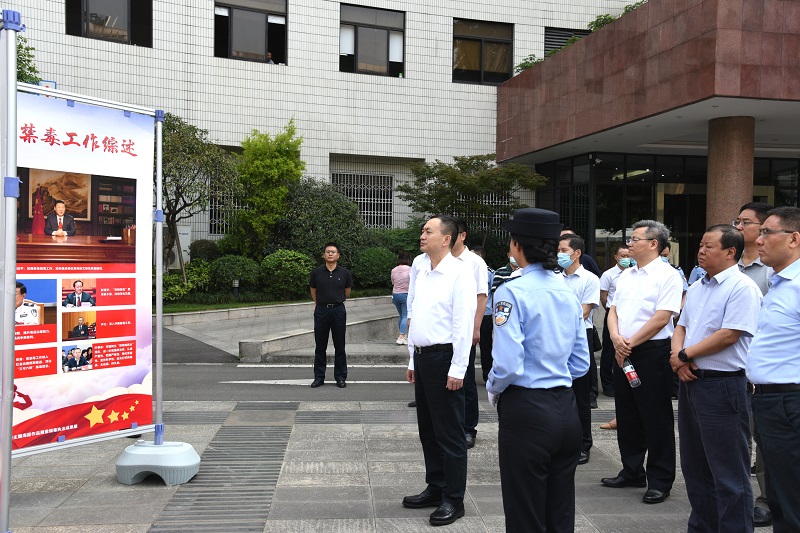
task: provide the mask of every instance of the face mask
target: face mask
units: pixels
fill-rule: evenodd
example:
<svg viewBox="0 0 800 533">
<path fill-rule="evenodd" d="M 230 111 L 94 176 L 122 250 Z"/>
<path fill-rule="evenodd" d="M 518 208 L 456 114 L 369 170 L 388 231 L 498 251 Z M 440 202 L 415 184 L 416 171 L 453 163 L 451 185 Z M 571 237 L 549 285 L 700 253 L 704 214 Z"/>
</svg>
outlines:
<svg viewBox="0 0 800 533">
<path fill-rule="evenodd" d="M 661 260 L 666 263 L 669 264 L 669 257 L 667 257 L 661 256 Z"/>
<path fill-rule="evenodd" d="M 630 265 L 631 267 L 636 266 L 637 263 L 636 263 L 635 259 L 631 258 L 630 261 Z"/>
<path fill-rule="evenodd" d="M 566 269 L 570 267 L 575 261 L 569 258 L 571 254 L 565 253 L 558 253 L 557 256 L 558 260 L 558 264 L 561 268 Z"/>
<path fill-rule="evenodd" d="M 619 262 L 619 265 L 623 268 L 628 268 L 633 265 L 632 264 L 632 259 L 628 258 L 621 258 Z"/>
<path fill-rule="evenodd" d="M 515 266 L 519 266 L 518 265 L 514 257 L 510 257 L 509 260 L 509 261 L 511 265 L 517 267 Z"/>
</svg>

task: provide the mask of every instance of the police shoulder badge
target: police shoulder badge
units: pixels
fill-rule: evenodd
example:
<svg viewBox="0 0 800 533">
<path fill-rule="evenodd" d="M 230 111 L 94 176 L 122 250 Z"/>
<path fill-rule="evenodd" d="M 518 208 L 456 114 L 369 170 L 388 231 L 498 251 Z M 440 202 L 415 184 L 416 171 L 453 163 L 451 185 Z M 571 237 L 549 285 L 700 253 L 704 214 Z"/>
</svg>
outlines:
<svg viewBox="0 0 800 533">
<path fill-rule="evenodd" d="M 512 309 L 512 303 L 505 301 L 500 301 L 495 304 L 494 315 L 495 326 L 503 326 L 508 320 L 510 313 Z"/>
</svg>

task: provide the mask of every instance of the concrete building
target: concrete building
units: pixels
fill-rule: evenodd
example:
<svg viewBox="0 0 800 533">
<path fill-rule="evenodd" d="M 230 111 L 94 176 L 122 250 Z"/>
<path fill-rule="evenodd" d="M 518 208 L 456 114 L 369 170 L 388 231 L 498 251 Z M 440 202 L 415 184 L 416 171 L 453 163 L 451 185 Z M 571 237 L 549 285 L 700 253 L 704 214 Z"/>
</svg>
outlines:
<svg viewBox="0 0 800 533">
<path fill-rule="evenodd" d="M 453 156 L 494 152 L 498 85 L 513 75 L 513 67 L 531 52 L 542 58 L 546 41 L 558 43 L 602 13 L 620 14 L 626 0 L 581 0 L 565 3 L 556 0 L 479 2 L 475 0 L 414 0 L 345 2 L 321 0 L 9 0 L 3 7 L 20 11 L 43 79 L 57 82 L 58 89 L 163 109 L 207 130 L 218 144 L 235 147 L 254 129 L 275 133 L 293 118 L 304 141 L 302 151 L 309 176 L 337 184 L 360 205 L 369 227 L 402 227 L 410 210 L 394 193 L 395 184 L 409 180 L 408 162 L 441 160 L 450 163 Z M 191 229 L 192 238 L 216 238 L 226 228 L 213 222 L 213 215 L 196 217 Z"/>
<path fill-rule="evenodd" d="M 498 92 L 497 161 L 529 164 L 551 179 L 546 188 L 537 192 L 537 206 L 561 212 L 563 222 L 589 237 L 589 245 L 601 265 L 607 265 L 613 243 L 623 241 L 632 222 L 651 217 L 669 225 L 676 240 L 671 249 L 687 272 L 694 265 L 697 246 L 706 226 L 733 221 L 742 204 L 756 200 L 778 205 L 798 205 L 798 170 L 800 162 L 800 134 L 797 127 L 800 107 L 800 2 L 779 0 L 651 0 L 644 5 L 500 86 Z"/>
</svg>

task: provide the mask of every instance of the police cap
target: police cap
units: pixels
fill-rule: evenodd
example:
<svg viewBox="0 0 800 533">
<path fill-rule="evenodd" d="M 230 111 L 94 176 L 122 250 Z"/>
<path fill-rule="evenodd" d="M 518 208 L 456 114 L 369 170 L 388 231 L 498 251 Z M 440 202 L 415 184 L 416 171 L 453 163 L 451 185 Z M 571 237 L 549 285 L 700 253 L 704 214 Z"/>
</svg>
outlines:
<svg viewBox="0 0 800 533">
<path fill-rule="evenodd" d="M 563 227 L 559 220 L 559 215 L 551 211 L 535 208 L 524 208 L 515 210 L 512 218 L 503 222 L 501 225 L 503 229 L 515 235 L 538 238 L 553 239 L 558 238 Z"/>
</svg>

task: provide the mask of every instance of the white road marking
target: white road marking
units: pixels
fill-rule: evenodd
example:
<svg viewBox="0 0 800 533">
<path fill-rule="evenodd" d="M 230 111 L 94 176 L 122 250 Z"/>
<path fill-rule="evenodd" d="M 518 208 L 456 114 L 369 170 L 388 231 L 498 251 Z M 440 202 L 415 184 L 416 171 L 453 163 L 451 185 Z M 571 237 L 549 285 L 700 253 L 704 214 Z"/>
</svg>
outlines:
<svg viewBox="0 0 800 533">
<path fill-rule="evenodd" d="M 285 380 L 254 380 L 246 381 L 242 380 L 230 381 L 221 381 L 220 384 L 243 384 L 266 385 L 292 385 L 309 386 L 312 380 L 310 379 L 287 379 Z M 405 381 L 386 381 L 382 380 L 368 381 L 369 380 L 356 381 L 348 380 L 347 385 L 358 384 L 397 384 L 412 385 Z M 327 381 L 325 384 L 335 386 L 335 381 Z"/>
</svg>

